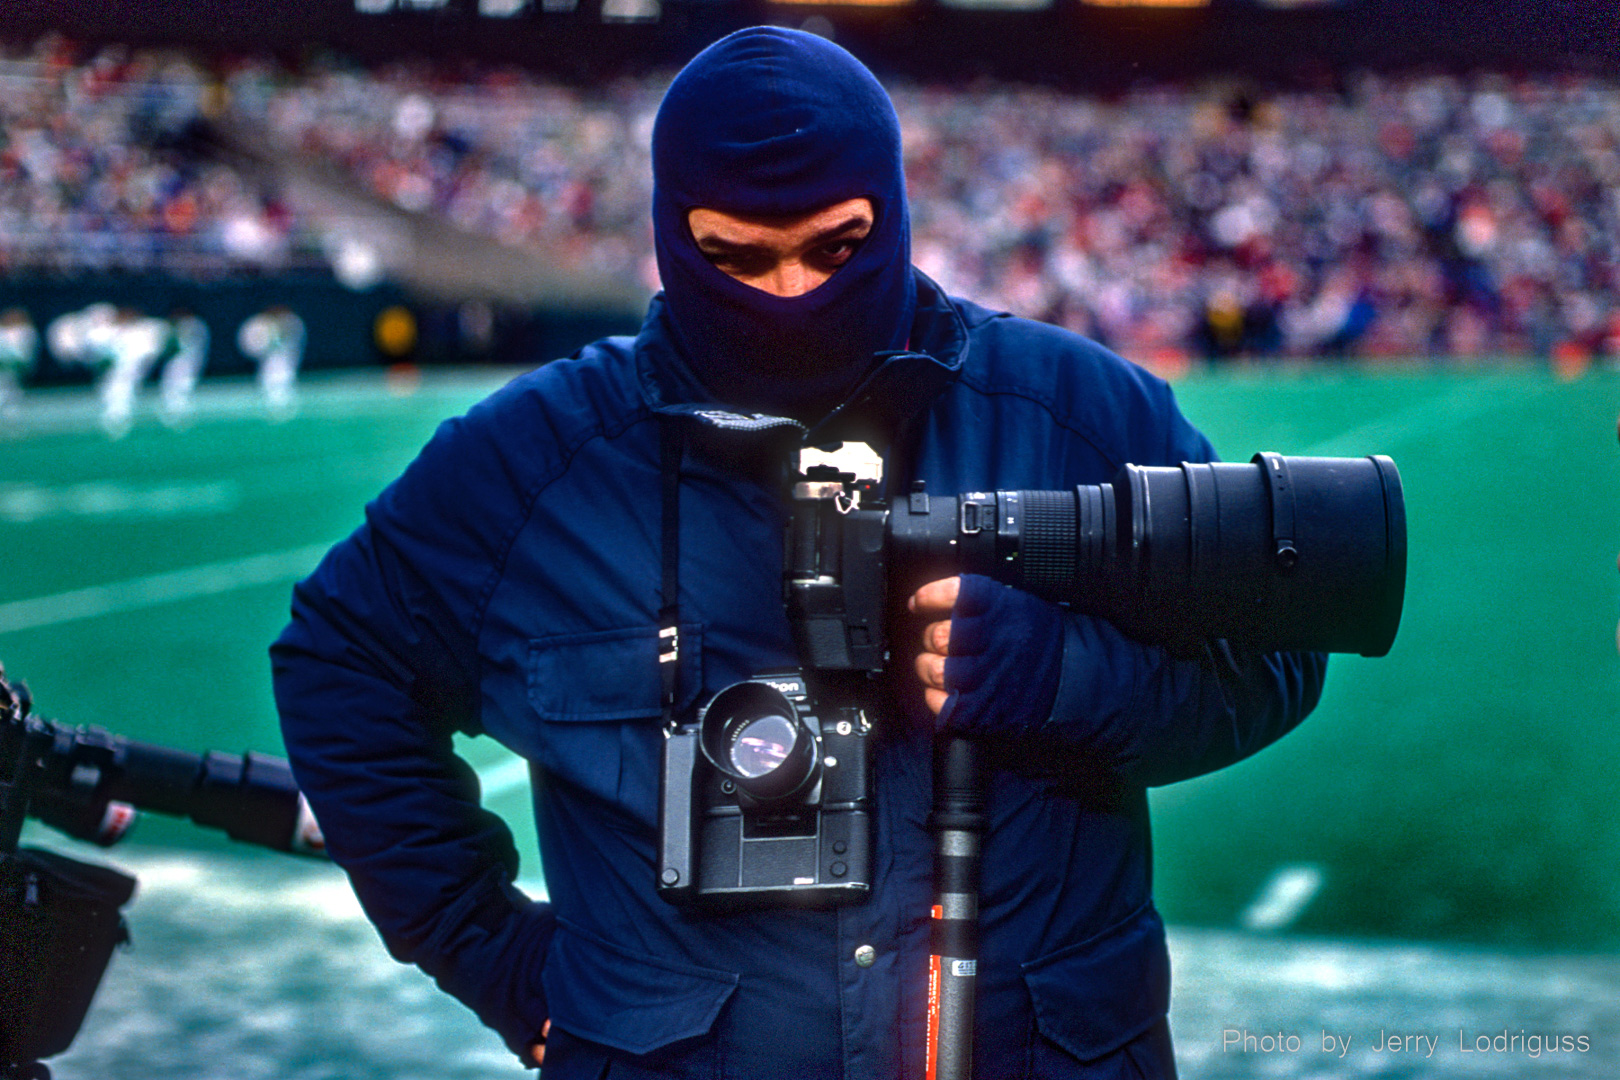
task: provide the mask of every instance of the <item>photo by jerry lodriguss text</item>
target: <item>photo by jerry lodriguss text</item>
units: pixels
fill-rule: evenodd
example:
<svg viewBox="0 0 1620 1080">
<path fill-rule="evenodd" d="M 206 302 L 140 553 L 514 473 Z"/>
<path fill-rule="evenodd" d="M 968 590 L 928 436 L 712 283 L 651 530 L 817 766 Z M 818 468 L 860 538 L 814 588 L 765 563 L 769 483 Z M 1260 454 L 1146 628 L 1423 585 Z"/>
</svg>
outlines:
<svg viewBox="0 0 1620 1080">
<path fill-rule="evenodd" d="M 1586 1034 L 1538 1031 L 1525 1029 L 1478 1032 L 1458 1027 L 1454 1051 L 1448 1032 L 1380 1029 L 1375 1034 L 1320 1031 L 1320 1037 L 1285 1031 L 1252 1032 L 1245 1028 L 1223 1028 L 1221 1034 L 1222 1053 L 1267 1054 L 1321 1053 L 1343 1058 L 1354 1052 L 1429 1058 L 1447 1051 L 1464 1054 L 1514 1054 L 1536 1059 L 1549 1055 L 1584 1054 L 1591 1051 L 1591 1038 Z"/>
</svg>

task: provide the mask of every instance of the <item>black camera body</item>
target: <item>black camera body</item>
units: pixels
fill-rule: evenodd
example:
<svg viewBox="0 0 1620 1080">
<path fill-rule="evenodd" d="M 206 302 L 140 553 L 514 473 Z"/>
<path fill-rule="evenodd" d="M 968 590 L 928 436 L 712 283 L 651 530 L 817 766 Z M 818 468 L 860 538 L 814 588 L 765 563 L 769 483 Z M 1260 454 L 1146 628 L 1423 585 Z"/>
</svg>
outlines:
<svg viewBox="0 0 1620 1080">
<path fill-rule="evenodd" d="M 886 596 L 887 515 L 875 501 L 876 482 L 827 465 L 815 465 L 797 478 L 784 544 L 784 601 L 803 670 L 764 673 L 725 688 L 701 711 L 697 722 L 666 731 L 661 786 L 658 893 L 672 903 L 720 910 L 763 905 L 827 906 L 860 901 L 871 889 L 871 782 L 867 678 L 883 672 L 887 659 L 883 630 Z M 852 656 L 851 641 L 862 643 Z"/>
<path fill-rule="evenodd" d="M 1106 618 L 1135 639 L 1179 650 L 1216 637 L 1263 651 L 1286 649 L 1385 655 L 1394 640 L 1405 597 L 1406 529 L 1400 477 L 1389 457 L 1311 458 L 1262 453 L 1247 463 L 1186 463 L 1173 467 L 1124 466 L 1112 482 L 1051 491 L 1009 490 L 934 495 L 920 481 L 895 499 L 882 499 L 878 483 L 825 463 L 806 468 L 795 485 L 784 555 L 784 601 L 803 671 L 759 676 L 720 691 L 695 723 L 667 731 L 661 796 L 659 893 L 675 903 L 845 902 L 863 897 L 870 888 L 868 724 L 861 707 L 890 658 L 885 626 L 892 602 L 931 580 L 963 572 L 986 575 L 1078 612 Z"/>
<path fill-rule="evenodd" d="M 66 1050 L 78 1032 L 114 950 L 129 939 L 120 909 L 132 899 L 136 880 L 117 870 L 18 845 L 25 818 L 32 817 L 77 839 L 110 847 L 124 835 L 140 808 L 189 817 L 199 824 L 224 829 L 232 838 L 290 852 L 324 854 L 324 841 L 286 761 L 257 754 L 197 754 L 125 738 L 96 727 L 68 727 L 32 714 L 26 686 L 9 684 L 0 668 L 0 1078 L 50 1078 L 49 1070 L 37 1061 Z"/>
<path fill-rule="evenodd" d="M 672 902 L 722 907 L 761 903 L 834 904 L 860 898 L 870 890 L 871 790 L 867 749 L 870 726 L 863 710 L 853 707 L 823 708 L 814 701 L 802 673 L 765 674 L 730 686 L 715 696 L 694 723 L 675 728 L 666 740 L 661 791 L 659 893 Z"/>
</svg>

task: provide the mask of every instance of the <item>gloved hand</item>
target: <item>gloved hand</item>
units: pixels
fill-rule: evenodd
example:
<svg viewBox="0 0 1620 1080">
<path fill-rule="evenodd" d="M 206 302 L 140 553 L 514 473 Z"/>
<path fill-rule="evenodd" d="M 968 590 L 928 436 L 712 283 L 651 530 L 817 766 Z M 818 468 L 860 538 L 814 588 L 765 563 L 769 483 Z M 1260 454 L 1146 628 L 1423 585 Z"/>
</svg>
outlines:
<svg viewBox="0 0 1620 1080">
<path fill-rule="evenodd" d="M 965 733 L 1022 734 L 1036 730 L 1050 715 L 1057 693 L 1062 663 L 1064 632 L 1062 611 L 1056 605 L 983 576 L 966 574 L 926 584 L 908 600 L 909 610 L 922 615 L 950 615 L 947 619 L 931 622 L 923 632 L 924 651 L 915 659 L 928 707 L 937 714 L 939 728 Z"/>
</svg>

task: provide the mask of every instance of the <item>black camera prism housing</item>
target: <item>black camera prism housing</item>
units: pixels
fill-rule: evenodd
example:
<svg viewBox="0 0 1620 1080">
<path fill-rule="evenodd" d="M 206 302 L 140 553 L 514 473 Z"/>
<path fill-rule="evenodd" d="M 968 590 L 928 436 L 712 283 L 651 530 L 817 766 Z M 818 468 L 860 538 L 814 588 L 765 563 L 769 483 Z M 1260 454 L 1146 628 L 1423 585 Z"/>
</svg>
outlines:
<svg viewBox="0 0 1620 1080">
<path fill-rule="evenodd" d="M 658 893 L 670 902 L 719 908 L 766 904 L 835 904 L 863 898 L 870 889 L 870 783 L 867 746 L 870 726 L 862 710 L 850 707 L 818 708 L 801 673 L 787 672 L 759 676 L 722 689 L 701 712 L 698 722 L 675 728 L 666 739 L 661 789 Z"/>
</svg>

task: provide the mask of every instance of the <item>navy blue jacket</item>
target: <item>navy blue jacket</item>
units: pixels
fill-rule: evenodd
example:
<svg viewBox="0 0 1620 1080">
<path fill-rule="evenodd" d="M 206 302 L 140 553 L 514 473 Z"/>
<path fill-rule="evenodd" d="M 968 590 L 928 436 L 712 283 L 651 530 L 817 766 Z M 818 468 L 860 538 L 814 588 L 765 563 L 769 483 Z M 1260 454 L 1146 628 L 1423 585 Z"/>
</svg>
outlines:
<svg viewBox="0 0 1620 1080">
<path fill-rule="evenodd" d="M 781 598 L 782 465 L 801 430 L 734 431 L 675 354 L 658 299 L 639 337 L 608 339 L 521 377 L 439 431 L 406 472 L 367 508 L 366 523 L 296 588 L 291 623 L 271 651 L 288 755 L 331 845 L 393 956 L 420 965 L 521 1052 L 550 1017 L 547 1078 L 618 1076 L 862 1078 L 922 1075 L 931 884 L 931 730 L 919 698 L 881 718 L 874 735 L 875 883 L 869 901 L 842 909 L 697 915 L 668 906 L 653 891 L 661 733 L 657 637 L 660 585 L 659 425 L 678 422 L 687 433 L 680 507 L 680 706 L 685 720 L 714 692 L 759 672 L 797 666 Z M 1318 654 L 1243 655 L 1218 642 L 1182 658 L 1130 640 L 1097 618 L 1068 616 L 1057 706 L 1035 740 L 991 743 L 976 1054 L 979 1078 L 1173 1076 L 1165 1030 L 1170 980 L 1162 923 L 1152 904 L 1147 789 L 1236 762 L 1284 734 L 1315 705 L 1325 664 Z M 862 434 L 935 492 L 1058 487 L 1111 480 L 1121 464 L 1210 460 L 1210 444 L 1180 416 L 1168 386 L 1082 337 L 948 298 L 922 276 L 911 353 L 888 360 L 812 438 Z M 518 860 L 505 825 L 479 807 L 476 777 L 451 751 L 453 731 L 487 733 L 531 762 L 548 904 L 531 903 L 511 887 Z M 896 678 L 913 692 L 909 647 L 897 642 Z M 862 944 L 877 952 L 870 967 L 853 962 Z"/>
</svg>

